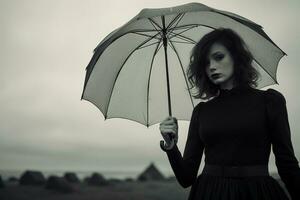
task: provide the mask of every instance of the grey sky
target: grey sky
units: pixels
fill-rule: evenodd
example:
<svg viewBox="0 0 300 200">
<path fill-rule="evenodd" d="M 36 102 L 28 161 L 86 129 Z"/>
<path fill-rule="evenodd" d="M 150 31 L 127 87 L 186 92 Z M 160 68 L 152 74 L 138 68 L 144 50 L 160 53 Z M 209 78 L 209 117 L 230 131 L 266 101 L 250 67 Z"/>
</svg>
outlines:
<svg viewBox="0 0 300 200">
<path fill-rule="evenodd" d="M 0 137 L 0 169 L 25 169 L 30 168 L 43 169 L 100 170 L 109 169 L 143 169 L 150 161 L 154 161 L 165 171 L 171 171 L 166 155 L 159 148 L 160 135 L 158 125 L 147 128 L 135 122 L 119 119 L 112 119 L 105 121 L 103 116 L 99 110 L 89 102 L 80 100 L 85 74 L 85 68 L 88 63 L 97 44 L 111 31 L 127 22 L 143 8 L 170 7 L 190 2 L 169 0 L 163 1 L 153 0 L 141 1 L 137 0 L 117 1 L 89 0 L 85 1 L 75 0 L 28 0 L 24 1 L 10 0 L 0 0 L 0 23 L 1 27 L 0 38 Z M 278 71 L 278 81 L 280 85 L 270 86 L 283 93 L 286 98 L 294 148 L 298 160 L 300 160 L 300 128 L 299 121 L 300 115 L 299 78 L 300 70 L 298 64 L 300 47 L 299 43 L 300 27 L 297 23 L 299 3 L 295 0 L 291 1 L 269 0 L 237 1 L 206 1 L 199 2 L 215 8 L 236 13 L 256 22 L 264 27 L 265 31 L 279 47 L 289 55 L 281 60 Z M 179 148 L 183 150 L 189 122 L 179 122 Z M 274 169 L 274 158 L 271 154 L 270 166 Z"/>
</svg>

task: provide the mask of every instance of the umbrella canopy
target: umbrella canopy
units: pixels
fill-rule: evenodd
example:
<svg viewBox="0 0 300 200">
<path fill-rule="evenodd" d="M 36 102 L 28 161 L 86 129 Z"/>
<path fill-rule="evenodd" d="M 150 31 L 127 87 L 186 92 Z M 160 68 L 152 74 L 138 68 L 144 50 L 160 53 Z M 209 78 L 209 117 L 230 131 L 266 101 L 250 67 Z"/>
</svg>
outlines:
<svg viewBox="0 0 300 200">
<path fill-rule="evenodd" d="M 192 110 L 199 100 L 193 98 L 189 86 L 185 72 L 190 60 L 191 51 L 194 46 L 206 33 L 218 28 L 230 28 L 242 37 L 254 57 L 252 64 L 260 73 L 261 77 L 258 83 L 258 88 L 277 83 L 276 76 L 277 67 L 280 60 L 286 54 L 266 35 L 261 26 L 241 16 L 228 12 L 215 9 L 199 3 L 191 3 L 175 7 L 155 9 L 144 9 L 126 24 L 115 30 L 105 37 L 95 49 L 94 54 L 86 69 L 86 74 L 82 98 L 89 101 L 99 108 L 106 118 L 123 118 L 132 120 L 148 126 L 158 123 L 165 119 L 167 115 L 172 115 L 181 120 L 190 120 Z"/>
</svg>

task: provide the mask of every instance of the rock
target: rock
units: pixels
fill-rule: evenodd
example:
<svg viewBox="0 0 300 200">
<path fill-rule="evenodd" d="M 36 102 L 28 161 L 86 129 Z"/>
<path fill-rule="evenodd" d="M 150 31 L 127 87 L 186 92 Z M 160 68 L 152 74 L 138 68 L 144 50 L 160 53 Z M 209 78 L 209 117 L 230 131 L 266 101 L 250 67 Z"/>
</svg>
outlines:
<svg viewBox="0 0 300 200">
<path fill-rule="evenodd" d="M 87 180 L 89 185 L 101 186 L 108 185 L 108 181 L 104 178 L 104 176 L 98 173 L 93 173 L 91 177 L 90 176 L 88 180 Z"/>
<path fill-rule="evenodd" d="M 127 177 L 129 178 L 125 178 L 125 182 L 133 182 L 135 180 L 133 178 Z"/>
<path fill-rule="evenodd" d="M 68 172 L 64 174 L 64 177 L 68 182 L 73 183 L 79 183 L 80 181 L 75 173 L 71 172 Z"/>
<path fill-rule="evenodd" d="M 44 176 L 41 172 L 37 171 L 32 171 L 28 170 L 30 171 L 25 171 L 21 176 L 19 183 L 21 185 L 44 185 L 46 181 L 45 177 Z"/>
<path fill-rule="evenodd" d="M 90 177 L 85 177 L 83 180 L 84 183 L 88 184 L 89 183 Z"/>
<path fill-rule="evenodd" d="M 11 176 L 13 177 L 9 177 L 8 181 L 11 182 L 19 182 L 19 179 L 15 177 Z"/>
<path fill-rule="evenodd" d="M 74 191 L 72 187 L 68 181 L 65 178 L 56 176 L 50 176 L 47 180 L 46 185 L 46 189 L 55 190 L 64 193 L 70 193 Z"/>
<path fill-rule="evenodd" d="M 135 180 L 133 178 L 127 177 L 129 178 L 125 178 L 125 182 L 133 182 Z"/>
<path fill-rule="evenodd" d="M 112 184 L 117 184 L 122 182 L 122 180 L 116 178 L 112 178 L 107 181 Z"/>
<path fill-rule="evenodd" d="M 147 181 L 151 180 L 160 181 L 165 180 L 165 177 L 163 175 L 157 168 L 154 164 L 155 163 L 150 163 L 150 165 L 138 176 L 137 180 L 142 181 Z"/>
<path fill-rule="evenodd" d="M 1 176 L 0 177 L 0 188 L 4 188 L 5 186 Z"/>
</svg>

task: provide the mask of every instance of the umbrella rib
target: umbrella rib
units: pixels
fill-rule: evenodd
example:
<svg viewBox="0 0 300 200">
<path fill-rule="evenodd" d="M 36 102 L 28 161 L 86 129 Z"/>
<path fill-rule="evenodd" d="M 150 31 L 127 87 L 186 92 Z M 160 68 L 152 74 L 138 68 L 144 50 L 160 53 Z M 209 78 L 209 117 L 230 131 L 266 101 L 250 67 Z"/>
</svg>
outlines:
<svg viewBox="0 0 300 200">
<path fill-rule="evenodd" d="M 148 37 L 149 38 L 153 37 L 151 36 L 153 35 L 150 35 L 138 32 L 132 32 L 135 34 Z M 160 37 L 156 38 L 159 39 L 159 38 Z"/>
<path fill-rule="evenodd" d="M 102 54 L 104 50 L 97 50 L 101 47 L 105 46 L 105 49 L 108 45 L 107 44 L 109 41 L 109 45 L 110 44 L 114 42 L 120 38 L 127 34 L 133 33 L 136 34 L 139 32 L 150 32 L 154 31 L 156 32 L 159 30 L 155 30 L 151 29 L 149 30 L 143 29 L 136 30 L 130 31 L 123 34 L 117 37 L 110 41 L 108 38 L 104 43 L 99 46 L 99 45 L 95 48 L 94 53 L 94 54 L 88 64 L 86 68 L 86 74 L 84 82 L 83 90 L 82 94 L 81 99 L 83 99 L 84 94 L 87 83 L 89 81 L 90 75 L 92 72 L 95 65 L 99 58 Z M 156 37 L 158 34 L 155 35 L 155 36 Z M 152 36 L 151 39 L 153 38 Z M 104 49 L 103 47 L 102 49 Z"/>
<path fill-rule="evenodd" d="M 157 51 L 161 50 L 160 49 L 163 45 L 163 43 L 160 43 L 160 45 Z M 162 39 L 161 38 L 161 40 L 162 40 Z"/>
<path fill-rule="evenodd" d="M 177 35 L 181 35 L 180 34 L 190 30 L 191 29 L 198 27 L 199 26 L 194 25 L 196 26 L 191 26 L 184 30 L 178 33 L 174 33 L 170 31 L 169 33 L 173 33 L 174 34 L 171 38 L 170 36 L 170 39 L 177 36 Z"/>
<path fill-rule="evenodd" d="M 174 27 L 167 29 L 171 31 L 176 30 L 188 28 L 192 26 L 200 26 L 198 25 L 202 26 L 206 26 L 207 25 L 197 24 L 190 24 L 186 25 L 183 25 L 175 27 Z"/>
<path fill-rule="evenodd" d="M 174 50 L 172 51 L 177 51 L 175 50 L 173 45 L 169 45 L 169 47 L 170 47 Z M 168 43 L 171 44 L 169 43 L 174 42 L 168 39 Z"/>
<path fill-rule="evenodd" d="M 187 44 L 193 44 L 195 43 L 188 42 L 178 41 L 170 40 L 174 43 L 178 43 Z"/>
<path fill-rule="evenodd" d="M 184 16 L 185 14 L 186 13 L 182 13 L 179 19 L 176 24 L 172 29 L 176 27 L 177 27 L 177 26 Z"/>
<path fill-rule="evenodd" d="M 154 27 L 156 31 L 160 33 L 160 36 L 163 37 L 163 35 L 161 33 L 162 28 L 159 26 L 160 25 L 156 23 L 153 19 L 149 18 L 148 19 L 153 27 Z M 157 28 L 157 27 L 161 29 L 159 31 Z"/>
<path fill-rule="evenodd" d="M 160 44 L 162 40 L 162 37 L 159 42 L 156 47 L 156 48 L 152 57 L 150 68 L 148 80 L 147 91 L 147 128 L 149 124 L 149 93 L 150 83 L 150 79 L 152 71 L 153 63 L 155 56 L 159 50 L 161 46 L 160 45 Z"/>
<path fill-rule="evenodd" d="M 195 42 L 189 40 L 184 38 L 178 37 L 175 38 L 179 39 L 183 41 L 176 41 L 179 43 L 180 42 L 184 43 L 184 42 L 188 44 L 195 44 Z M 171 37 L 170 40 L 172 39 Z M 174 39 L 173 42 L 175 41 Z"/>
<path fill-rule="evenodd" d="M 214 10 L 214 12 L 219 14 L 230 18 L 240 23 L 253 30 L 257 33 L 262 36 L 275 46 L 282 51 L 283 54 L 287 55 L 284 51 L 275 44 L 267 34 L 263 31 L 263 27 L 262 26 L 251 21 L 247 19 L 246 20 L 239 18 L 235 16 L 231 16 L 231 15 Z"/>
<path fill-rule="evenodd" d="M 277 81 L 275 77 L 275 80 L 270 73 L 263 67 L 261 66 L 264 66 L 259 63 L 261 62 L 258 62 L 253 56 L 253 60 L 266 72 L 275 82 L 275 83 L 279 84 L 278 83 Z M 275 76 L 276 76 L 276 75 L 275 74 Z"/>
<path fill-rule="evenodd" d="M 192 44 L 197 44 L 195 43 L 197 42 L 192 39 L 188 37 L 184 36 L 180 34 L 177 34 L 176 37 L 177 38 L 187 42 L 190 42 Z M 174 35 L 172 38 L 175 37 Z"/>
<path fill-rule="evenodd" d="M 195 26 L 201 26 L 213 29 L 217 29 L 215 28 L 214 27 L 203 24 L 187 24 L 189 25 L 184 25 L 171 28 L 168 30 L 171 30 L 178 29 L 176 30 L 181 29 L 188 27 Z"/>
<path fill-rule="evenodd" d="M 176 54 L 180 64 L 180 66 L 182 70 L 184 76 L 185 82 L 187 86 L 187 88 L 189 88 L 185 73 L 185 71 L 184 71 L 182 63 L 178 53 L 176 49 L 171 40 L 168 40 L 170 45 Z M 190 98 L 193 108 L 194 108 L 194 102 L 193 102 L 191 93 L 189 89 L 188 90 L 188 91 Z"/>
<path fill-rule="evenodd" d="M 166 29 L 168 30 L 170 26 L 172 26 L 177 20 L 179 18 L 181 14 L 180 13 L 174 17 L 171 22 L 167 25 Z"/>
<path fill-rule="evenodd" d="M 157 32 L 161 30 L 154 29 L 156 30 L 152 29 L 137 29 L 129 31 L 122 35 L 124 35 L 129 33 L 133 33 L 146 32 Z"/>
<path fill-rule="evenodd" d="M 259 28 L 263 28 L 262 26 L 242 16 L 237 15 L 237 14 L 221 10 L 214 9 L 213 12 L 229 17 L 235 19 L 237 21 L 243 23 L 239 20 L 241 20 L 247 23 L 250 23 Z"/>
<path fill-rule="evenodd" d="M 138 49 L 142 49 L 153 45 L 159 43 L 160 43 L 160 39 L 158 42 L 156 42 L 143 46 L 139 47 Z"/>
<path fill-rule="evenodd" d="M 86 68 L 86 74 L 81 99 L 83 99 L 83 97 L 87 83 L 89 80 L 91 72 L 92 73 L 95 63 L 96 63 L 103 52 L 104 51 L 100 51 L 96 50 L 94 53 L 94 54 L 91 59 Z M 125 35 L 131 33 L 143 32 L 158 31 L 154 25 L 153 25 L 156 30 L 142 30 L 144 29 L 138 30 L 134 30 L 137 32 L 131 31 L 121 35 L 118 37 L 113 39 L 113 40 L 109 42 L 112 43 L 116 40 Z M 216 28 L 214 28 L 206 25 L 202 25 L 203 26 L 208 27 L 214 29 Z M 101 46 L 105 45 L 108 40 L 101 45 Z M 185 26 L 180 26 L 176 28 L 187 27 Z M 174 29 L 175 28 L 170 28 L 170 30 Z M 100 48 L 98 45 L 97 49 Z M 149 17 L 148 19 L 151 21 L 151 20 Z M 156 37 L 158 34 L 155 35 L 155 36 Z M 193 25 L 197 25 L 197 24 L 195 24 Z M 198 24 L 199 25 L 202 26 L 200 25 L 202 24 Z M 159 33 L 160 35 L 162 34 L 160 33 Z M 151 40 L 153 38 L 152 36 Z M 194 24 L 190 24 L 192 25 Z"/>
<path fill-rule="evenodd" d="M 146 43 L 152 39 L 157 35 L 160 33 L 158 33 L 156 34 L 151 38 L 148 39 L 144 41 L 139 45 L 131 52 L 130 53 L 122 64 L 115 78 L 114 82 L 110 95 L 109 99 L 108 103 L 109 102 L 106 113 L 105 114 L 105 118 L 107 117 L 107 113 L 109 109 L 109 107 L 111 100 L 112 94 L 116 83 L 116 79 L 117 80 L 121 70 L 123 69 L 123 67 L 131 55 L 137 50 L 138 50 L 138 48 Z"/>
<path fill-rule="evenodd" d="M 216 29 L 214 27 L 202 24 L 191 24 L 187 26 L 174 27 L 177 28 L 188 27 L 193 26 L 197 27 L 198 26 L 209 27 L 207 28 Z M 185 36 L 179 34 L 180 37 L 177 37 L 183 40 L 184 37 L 186 40 L 192 40 L 190 41 L 194 43 L 193 44 L 197 43 L 197 42 Z M 171 30 L 175 29 L 173 28 L 169 29 Z M 171 31 L 170 33 L 172 33 Z M 180 38 L 181 37 L 183 38 Z"/>
<path fill-rule="evenodd" d="M 180 13 L 175 17 L 174 18 L 169 24 L 166 29 L 168 30 L 175 22 L 177 22 L 175 26 L 177 26 L 179 22 L 180 22 L 184 15 L 185 14 Z"/>
</svg>

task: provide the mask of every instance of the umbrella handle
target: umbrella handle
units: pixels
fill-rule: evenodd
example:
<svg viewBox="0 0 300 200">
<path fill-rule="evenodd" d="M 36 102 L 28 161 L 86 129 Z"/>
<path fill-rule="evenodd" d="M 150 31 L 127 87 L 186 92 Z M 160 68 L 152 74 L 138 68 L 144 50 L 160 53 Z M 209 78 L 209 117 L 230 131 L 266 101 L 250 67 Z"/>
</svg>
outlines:
<svg viewBox="0 0 300 200">
<path fill-rule="evenodd" d="M 160 142 L 160 146 L 163 150 L 168 151 L 166 150 L 171 150 L 167 148 L 164 140 L 161 140 Z M 175 141 L 174 136 L 169 133 L 169 136 L 171 140 L 171 142 L 170 146 L 173 148 Z"/>
</svg>

